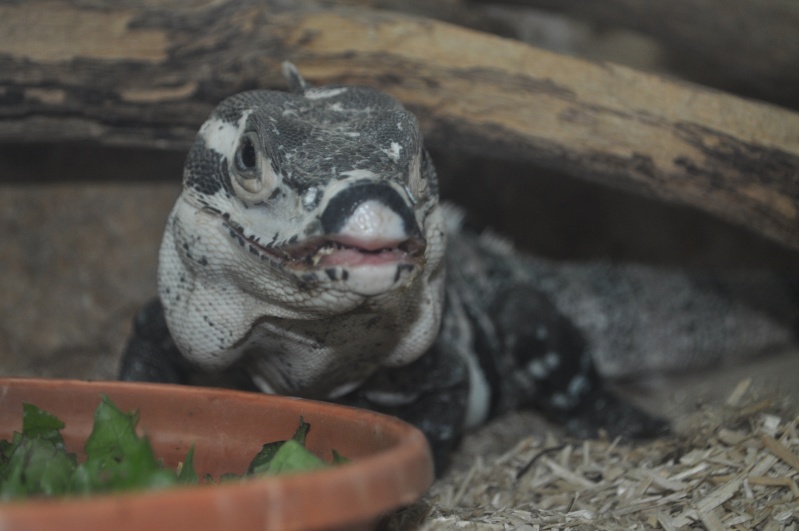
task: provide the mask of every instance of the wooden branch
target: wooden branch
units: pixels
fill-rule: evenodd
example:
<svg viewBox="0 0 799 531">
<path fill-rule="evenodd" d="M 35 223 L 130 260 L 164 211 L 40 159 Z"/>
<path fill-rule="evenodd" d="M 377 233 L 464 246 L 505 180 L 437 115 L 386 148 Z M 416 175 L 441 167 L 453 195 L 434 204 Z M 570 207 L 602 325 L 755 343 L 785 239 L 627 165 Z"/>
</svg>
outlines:
<svg viewBox="0 0 799 531">
<path fill-rule="evenodd" d="M 0 6 L 0 141 L 86 140 L 111 144 L 185 148 L 213 106 L 225 96 L 250 87 L 284 87 L 279 71 L 282 59 L 292 59 L 310 81 L 369 84 L 392 93 L 417 113 L 428 141 L 434 147 L 523 160 L 567 170 L 574 175 L 688 204 L 741 224 L 794 248 L 799 248 L 799 114 L 610 65 L 600 65 L 537 50 L 519 43 L 435 21 L 370 10 L 301 10 L 299 1 L 290 9 L 278 9 L 268 2 L 245 0 L 211 3 L 200 0 L 168 1 L 113 3 L 28 0 L 20 4 Z"/>
<path fill-rule="evenodd" d="M 794 107 L 799 106 L 799 3 L 795 0 L 671 0 L 667 2 L 646 0 L 604 0 L 600 2 L 587 2 L 583 0 L 502 0 L 507 3 L 554 11 L 604 27 L 622 27 L 637 31 L 656 39 L 675 60 L 674 66 L 678 72 L 689 73 L 692 79 L 770 101 Z M 495 0 L 481 0 L 486 4 Z"/>
</svg>

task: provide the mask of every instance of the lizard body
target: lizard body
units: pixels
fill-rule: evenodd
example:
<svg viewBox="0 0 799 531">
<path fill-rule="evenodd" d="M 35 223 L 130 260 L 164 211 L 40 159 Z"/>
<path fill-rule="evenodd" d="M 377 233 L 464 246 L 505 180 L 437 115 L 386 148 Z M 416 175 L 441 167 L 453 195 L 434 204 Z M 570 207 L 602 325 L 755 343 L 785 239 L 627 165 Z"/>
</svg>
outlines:
<svg viewBox="0 0 799 531">
<path fill-rule="evenodd" d="M 565 267 L 521 255 L 499 238 L 462 229 L 459 211 L 439 203 L 437 178 L 414 117 L 392 98 L 370 88 L 341 86 L 309 87 L 292 66 L 285 66 L 292 92 L 256 91 L 236 95 L 222 102 L 201 129 L 185 166 L 183 191 L 168 219 L 160 253 L 159 300 L 142 309 L 123 361 L 121 378 L 184 382 L 189 371 L 242 372 L 262 392 L 291 394 L 377 409 L 409 420 L 426 432 L 441 463 L 464 430 L 503 410 L 536 405 L 580 435 L 592 435 L 600 426 L 615 434 L 645 436 L 662 433 L 667 424 L 614 397 L 606 388 L 595 367 L 595 359 L 611 373 L 629 373 L 641 351 L 670 339 L 659 358 L 702 355 L 695 327 L 720 326 L 718 336 L 725 337 L 747 320 L 757 322 L 760 343 L 788 341 L 790 330 L 746 307 L 730 309 L 719 289 L 698 298 L 683 276 L 666 276 L 664 291 L 647 290 L 654 274 L 645 268 Z M 662 316 L 691 304 L 698 310 L 676 319 Z M 674 326 L 651 327 L 666 318 Z"/>
</svg>

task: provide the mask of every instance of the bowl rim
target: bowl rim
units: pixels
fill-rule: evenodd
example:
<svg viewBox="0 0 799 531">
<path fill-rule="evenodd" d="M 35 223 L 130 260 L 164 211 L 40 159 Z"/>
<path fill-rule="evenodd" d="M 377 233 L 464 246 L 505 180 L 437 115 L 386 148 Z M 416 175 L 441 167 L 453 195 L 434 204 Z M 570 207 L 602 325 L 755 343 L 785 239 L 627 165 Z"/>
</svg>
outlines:
<svg viewBox="0 0 799 531">
<path fill-rule="evenodd" d="M 10 386 L 50 390 L 108 392 L 142 393 L 179 396 L 183 399 L 200 396 L 241 400 L 251 403 L 268 402 L 272 405 L 294 409 L 310 405 L 320 414 L 329 415 L 349 421 L 379 423 L 385 432 L 396 437 L 397 443 L 372 455 L 356 458 L 345 466 L 283 476 L 255 478 L 250 480 L 206 486 L 180 486 L 158 491 L 145 491 L 99 494 L 85 497 L 0 501 L 0 529 L 16 529 L 13 523 L 35 526 L 47 519 L 51 522 L 85 521 L 86 511 L 91 510 L 105 515 L 105 519 L 124 513 L 136 520 L 136 515 L 167 510 L 186 505 L 192 498 L 199 511 L 207 512 L 207 524 L 221 517 L 209 514 L 216 508 L 223 507 L 223 512 L 234 518 L 240 517 L 239 511 L 252 510 L 260 500 L 261 510 L 258 529 L 307 529 L 293 525 L 291 516 L 282 506 L 305 488 L 317 493 L 326 486 L 337 490 L 350 489 L 358 493 L 358 502 L 342 509 L 335 518 L 307 522 L 310 527 L 336 527 L 358 521 L 375 520 L 390 511 L 416 501 L 430 486 L 434 479 L 432 457 L 426 438 L 417 428 L 395 417 L 363 409 L 300 398 L 218 388 L 135 382 L 3 377 L 0 381 L 0 408 Z M 377 490 L 385 490 L 388 480 L 397 483 L 391 489 L 397 499 L 387 500 L 371 495 Z M 243 529 L 240 525 L 236 527 L 224 524 L 224 528 Z M 319 503 L 323 506 L 327 501 L 320 498 Z"/>
</svg>

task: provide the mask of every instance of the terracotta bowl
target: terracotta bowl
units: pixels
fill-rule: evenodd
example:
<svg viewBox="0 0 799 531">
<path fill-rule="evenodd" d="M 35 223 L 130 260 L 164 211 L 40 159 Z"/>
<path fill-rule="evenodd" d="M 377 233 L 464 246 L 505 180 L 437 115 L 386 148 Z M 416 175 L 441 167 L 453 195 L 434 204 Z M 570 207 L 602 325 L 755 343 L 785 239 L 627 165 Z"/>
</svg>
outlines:
<svg viewBox="0 0 799 531">
<path fill-rule="evenodd" d="M 67 425 L 62 431 L 68 449 L 81 455 L 83 444 L 91 429 L 93 412 L 104 392 L 124 411 L 140 410 L 139 430 L 148 435 L 157 455 L 171 468 L 184 458 L 191 445 L 195 444 L 195 466 L 199 474 L 243 473 L 252 458 L 266 442 L 291 438 L 301 415 L 311 426 L 306 447 L 329 462 L 332 448 L 353 461 L 345 466 L 318 471 L 225 484 L 175 488 L 156 492 L 140 492 L 55 500 L 37 500 L 0 503 L 0 528 L 4 530 L 173 530 L 236 530 L 264 529 L 285 530 L 373 528 L 382 515 L 412 502 L 422 495 L 433 482 L 432 460 L 426 440 L 419 430 L 397 419 L 368 411 L 307 400 L 217 389 L 135 383 L 50 380 L 0 379 L 0 438 L 5 439 L 21 429 L 22 403 L 30 402 L 59 416 Z"/>
</svg>

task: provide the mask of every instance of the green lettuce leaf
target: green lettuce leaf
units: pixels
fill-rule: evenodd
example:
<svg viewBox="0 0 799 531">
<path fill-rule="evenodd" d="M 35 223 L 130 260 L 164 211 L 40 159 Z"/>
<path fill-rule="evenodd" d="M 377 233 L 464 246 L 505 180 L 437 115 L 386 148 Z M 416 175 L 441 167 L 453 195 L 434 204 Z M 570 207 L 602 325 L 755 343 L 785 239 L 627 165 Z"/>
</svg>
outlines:
<svg viewBox="0 0 799 531">
<path fill-rule="evenodd" d="M 148 439 L 137 435 L 135 429 L 138 419 L 138 412 L 124 413 L 118 409 L 108 397 L 104 396 L 95 413 L 93 429 L 84 446 L 86 459 L 77 469 L 73 478 L 73 486 L 76 491 L 86 493 L 129 489 L 162 488 L 177 484 L 177 475 L 172 471 L 164 469 L 161 464 L 155 457 Z"/>
<path fill-rule="evenodd" d="M 261 473 L 271 476 L 282 474 L 301 472 L 327 468 L 331 466 L 316 456 L 295 440 L 291 439 L 281 445 L 266 469 Z"/>
<path fill-rule="evenodd" d="M 161 461 L 156 458 L 148 438 L 137 435 L 136 428 L 139 419 L 138 412 L 123 413 L 107 396 L 103 396 L 95 412 L 92 431 L 84 446 L 86 460 L 78 465 L 75 454 L 67 452 L 60 431 L 65 424 L 54 415 L 31 404 L 23 404 L 23 428 L 21 433 L 14 433 L 12 439 L 0 441 L 0 500 L 39 495 L 52 496 L 67 494 L 85 494 L 134 489 L 158 489 L 181 484 L 196 484 L 200 481 L 194 465 L 194 445 L 176 471 L 165 469 Z M 247 474 L 275 475 L 320 469 L 331 466 L 306 449 L 305 444 L 310 425 L 300 416 L 300 424 L 290 440 L 264 444 L 249 466 Z M 236 474 L 224 474 L 216 481 L 206 474 L 204 481 L 210 483 L 220 483 L 241 478 Z M 349 461 L 333 450 L 333 465 Z"/>
</svg>

